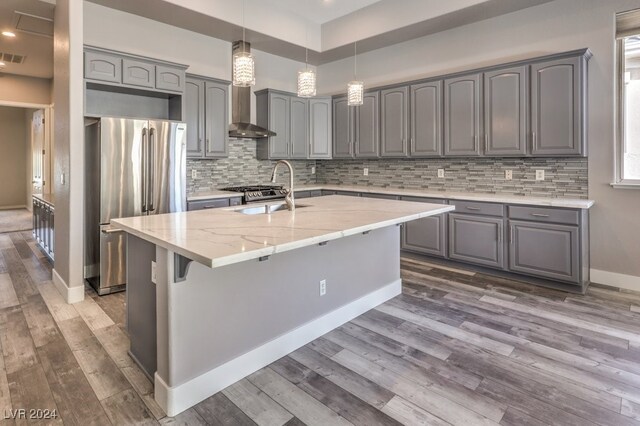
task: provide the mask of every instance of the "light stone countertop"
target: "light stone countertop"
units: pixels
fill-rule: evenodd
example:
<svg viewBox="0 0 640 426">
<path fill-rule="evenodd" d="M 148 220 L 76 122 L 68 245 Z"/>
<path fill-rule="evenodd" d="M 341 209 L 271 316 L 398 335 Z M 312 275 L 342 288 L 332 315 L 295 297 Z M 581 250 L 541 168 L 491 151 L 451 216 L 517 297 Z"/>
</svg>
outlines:
<svg viewBox="0 0 640 426">
<path fill-rule="evenodd" d="M 436 191 L 413 189 L 403 189 L 384 187 L 318 184 L 311 185 L 294 186 L 295 191 L 323 190 L 345 191 L 394 195 L 435 198 L 455 200 L 464 200 L 538 206 L 545 206 L 563 208 L 588 209 L 595 204 L 595 200 L 581 199 L 522 196 L 507 194 L 497 194 Z M 212 190 L 196 193 L 188 197 L 188 201 L 195 201 L 222 198 L 229 198 L 243 195 L 240 193 Z"/>
<path fill-rule="evenodd" d="M 250 260 L 345 237 L 453 210 L 453 206 L 414 202 L 340 196 L 326 196 L 299 200 L 295 212 L 281 211 L 270 214 L 247 215 L 234 211 L 243 207 L 215 209 L 118 219 L 111 221 L 112 225 L 140 238 L 213 268 Z"/>
</svg>

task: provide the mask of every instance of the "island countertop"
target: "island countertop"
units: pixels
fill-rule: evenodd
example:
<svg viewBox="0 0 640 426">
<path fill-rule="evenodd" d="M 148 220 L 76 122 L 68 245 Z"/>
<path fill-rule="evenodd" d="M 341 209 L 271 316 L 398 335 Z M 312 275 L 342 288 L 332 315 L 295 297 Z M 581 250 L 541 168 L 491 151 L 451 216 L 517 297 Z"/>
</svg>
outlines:
<svg viewBox="0 0 640 426">
<path fill-rule="evenodd" d="M 295 212 L 281 211 L 269 214 L 246 215 L 236 211 L 249 206 L 175 213 L 117 219 L 111 221 L 113 226 L 145 240 L 212 268 L 259 258 L 311 245 L 325 242 L 454 210 L 455 206 L 368 198 L 357 198 L 337 195 L 299 200 Z"/>
</svg>

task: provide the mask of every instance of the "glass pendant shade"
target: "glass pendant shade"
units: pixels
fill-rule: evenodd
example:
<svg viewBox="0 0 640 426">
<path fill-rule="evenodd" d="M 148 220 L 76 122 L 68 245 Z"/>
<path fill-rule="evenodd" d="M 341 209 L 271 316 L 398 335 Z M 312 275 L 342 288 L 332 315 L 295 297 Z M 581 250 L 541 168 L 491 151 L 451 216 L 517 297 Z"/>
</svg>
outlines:
<svg viewBox="0 0 640 426">
<path fill-rule="evenodd" d="M 299 97 L 312 97 L 316 96 L 316 75 L 314 71 L 306 69 L 308 70 L 300 71 L 298 72 L 298 76 L 297 93 Z"/>
<path fill-rule="evenodd" d="M 359 106 L 363 104 L 364 83 L 361 81 L 352 81 L 348 83 L 348 89 L 347 98 L 349 106 Z"/>
<path fill-rule="evenodd" d="M 233 55 L 233 86 L 246 87 L 255 85 L 255 65 L 253 56 L 248 52 L 239 52 Z"/>
</svg>

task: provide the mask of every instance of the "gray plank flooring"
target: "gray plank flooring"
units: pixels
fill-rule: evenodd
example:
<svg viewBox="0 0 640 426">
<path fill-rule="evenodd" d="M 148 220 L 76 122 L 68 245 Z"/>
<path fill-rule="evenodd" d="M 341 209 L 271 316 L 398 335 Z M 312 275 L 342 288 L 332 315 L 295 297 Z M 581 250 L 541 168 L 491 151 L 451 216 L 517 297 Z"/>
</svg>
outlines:
<svg viewBox="0 0 640 426">
<path fill-rule="evenodd" d="M 66 305 L 51 283 L 51 266 L 27 232 L 0 234 L 0 410 L 3 415 L 20 408 L 56 410 L 57 418 L 38 422 L 45 424 L 86 425 L 164 424 L 169 425 L 450 425 L 640 425 L 640 294 L 593 285 L 583 297 L 488 275 L 439 266 L 423 258 L 402 257 L 403 294 L 359 317 L 234 384 L 174 418 L 167 418 L 153 398 L 153 385 L 127 355 L 129 340 L 125 329 L 125 293 L 100 297 L 88 287 L 84 303 Z M 31 421 L 3 419 L 2 424 L 25 424 Z"/>
</svg>

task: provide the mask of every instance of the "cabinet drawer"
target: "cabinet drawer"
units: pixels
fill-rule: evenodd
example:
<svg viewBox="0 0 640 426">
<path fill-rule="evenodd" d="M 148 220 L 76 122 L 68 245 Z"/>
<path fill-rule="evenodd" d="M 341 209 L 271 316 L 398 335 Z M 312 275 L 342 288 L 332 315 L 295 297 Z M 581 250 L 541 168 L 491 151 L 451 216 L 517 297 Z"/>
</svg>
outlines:
<svg viewBox="0 0 640 426">
<path fill-rule="evenodd" d="M 541 222 L 547 222 L 564 224 L 577 225 L 579 224 L 579 214 L 578 210 L 545 208 L 521 206 L 509 206 L 509 218 L 514 219 L 527 220 Z"/>
<path fill-rule="evenodd" d="M 226 198 L 227 199 L 216 199 L 199 201 L 189 202 L 187 206 L 187 210 L 190 211 L 208 209 L 226 207 L 230 207 L 230 199 Z"/>
<path fill-rule="evenodd" d="M 184 70 L 180 69 L 158 65 L 156 67 L 156 89 L 178 92 L 184 92 L 186 75 Z"/>
<path fill-rule="evenodd" d="M 121 83 L 122 77 L 122 59 L 117 56 L 104 53 L 94 52 L 84 52 L 84 70 L 85 78 L 88 79 L 104 81 L 116 83 Z"/>
<path fill-rule="evenodd" d="M 435 204 L 447 204 L 447 200 L 434 198 L 412 197 L 414 196 L 401 196 L 400 199 L 404 201 L 419 202 Z"/>
<path fill-rule="evenodd" d="M 242 205 L 242 197 L 237 197 L 233 198 L 230 198 L 229 201 L 229 205 L 232 206 L 237 206 Z"/>
<path fill-rule="evenodd" d="M 128 59 L 123 59 L 122 62 L 123 69 L 122 82 L 124 84 L 136 86 L 154 88 L 155 86 L 155 65 L 139 61 Z"/>
<path fill-rule="evenodd" d="M 367 198 L 387 199 L 390 200 L 398 200 L 399 196 L 387 194 L 382 194 L 366 193 L 362 193 L 361 196 Z"/>
<path fill-rule="evenodd" d="M 451 205 L 455 205 L 456 209 L 455 208 L 456 213 L 462 213 L 483 215 L 490 216 L 497 216 L 501 217 L 505 215 L 504 214 L 505 206 L 501 204 L 480 202 L 464 201 L 455 201 L 451 201 Z"/>
</svg>

